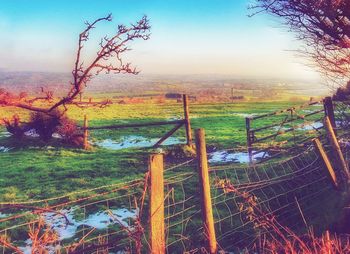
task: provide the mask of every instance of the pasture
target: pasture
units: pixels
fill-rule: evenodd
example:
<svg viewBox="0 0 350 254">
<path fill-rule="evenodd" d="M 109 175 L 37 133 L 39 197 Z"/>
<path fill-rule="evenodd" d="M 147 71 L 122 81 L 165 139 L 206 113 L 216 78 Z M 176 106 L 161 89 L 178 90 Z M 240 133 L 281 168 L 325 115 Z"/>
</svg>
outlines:
<svg viewBox="0 0 350 254">
<path fill-rule="evenodd" d="M 15 245 L 29 247 L 24 238 L 26 226 L 32 215 L 24 212 L 33 203 L 37 209 L 43 206 L 58 209 L 70 223 L 68 228 L 49 211 L 43 213 L 45 220 L 56 225 L 62 244 L 68 248 L 79 237 L 87 238 L 89 242 L 95 242 L 102 234 L 107 240 L 119 244 L 112 250 L 147 248 L 142 239 L 127 234 L 135 221 L 140 223 L 133 234 L 143 235 L 143 227 L 150 216 L 143 208 L 153 204 L 144 192 L 148 187 L 149 168 L 148 164 L 151 153 L 164 153 L 164 185 L 165 201 L 166 247 L 170 253 L 180 253 L 205 244 L 198 230 L 203 231 L 199 206 L 201 197 L 197 194 L 198 177 L 194 158 L 194 148 L 186 145 L 185 129 L 181 128 L 159 148 L 151 148 L 172 126 L 154 126 L 112 130 L 89 130 L 90 149 L 86 150 L 66 145 L 59 138 L 55 138 L 48 144 L 43 144 L 30 133 L 21 140 L 11 138 L 3 127 L 0 133 L 0 156 L 2 172 L 0 179 L 0 198 L 4 207 L 0 214 L 4 219 L 0 232 L 9 232 L 17 241 Z M 320 156 L 308 147 L 299 148 L 297 156 L 282 157 L 276 161 L 254 167 L 247 166 L 246 127 L 246 117 L 260 116 L 308 102 L 302 101 L 292 101 L 190 104 L 190 116 L 192 129 L 205 128 L 215 227 L 221 248 L 229 250 L 246 247 L 256 238 L 256 223 L 244 213 L 256 205 L 266 208 L 297 232 L 305 232 L 305 226 L 300 217 L 301 212 L 308 225 L 315 227 L 315 233 L 322 232 L 339 217 L 344 200 L 333 188 Z M 181 101 L 160 103 L 114 104 L 106 108 L 68 109 L 68 115 L 82 126 L 84 115 L 89 117 L 89 126 L 95 127 L 121 124 L 142 123 L 183 119 L 184 112 Z M 256 121 L 254 128 L 278 124 L 285 129 L 289 124 L 284 116 L 278 115 Z M 285 138 L 295 138 L 296 132 L 305 137 L 315 131 L 309 125 L 297 128 L 295 132 L 284 133 Z M 277 130 L 273 127 L 262 131 L 261 135 L 270 135 Z M 244 202 L 248 194 L 254 196 L 254 203 Z M 312 115 L 311 121 L 321 122 L 320 115 Z M 299 114 L 310 115 L 310 109 L 301 109 Z M 312 110 L 319 110 L 323 105 L 315 105 Z M 11 208 L 11 204 L 19 206 L 20 210 Z M 297 121 L 304 121 L 303 116 L 299 115 Z M 119 218 L 119 222 L 113 225 L 114 218 Z M 327 205 L 323 205 L 325 200 L 331 198 Z M 14 112 L 2 111 L 4 115 Z M 337 167 L 337 175 L 341 173 Z"/>
<path fill-rule="evenodd" d="M 0 137 L 0 146 L 11 149 L 7 152 L 0 152 L 1 164 L 3 169 L 0 178 L 0 199 L 7 200 L 20 200 L 38 198 L 45 198 L 83 188 L 97 187 L 103 183 L 128 181 L 140 176 L 147 171 L 146 163 L 149 155 L 155 149 L 149 148 L 137 148 L 139 143 L 143 144 L 161 137 L 170 127 L 150 127 L 115 130 L 98 130 L 90 132 L 90 140 L 94 145 L 90 152 L 62 145 L 59 140 L 55 140 L 49 145 L 44 145 L 29 136 L 26 141 L 16 140 L 3 134 Z M 304 102 L 280 101 L 282 102 L 254 102 L 199 104 L 190 103 L 190 116 L 193 129 L 202 128 L 206 130 L 207 143 L 209 151 L 228 149 L 246 150 L 246 141 L 245 118 L 250 115 L 267 113 L 299 104 Z M 137 123 L 178 119 L 183 118 L 183 111 L 182 104 L 170 102 L 163 104 L 150 103 L 136 104 L 112 105 L 104 109 L 94 108 L 81 109 L 73 107 L 68 110 L 68 115 L 82 125 L 84 113 L 89 116 L 89 126 L 100 126 L 127 123 Z M 175 143 L 185 143 L 185 132 L 183 127 L 173 135 Z M 1 107 L 1 115 L 8 116 L 17 111 Z M 162 146 L 166 150 L 178 150 L 173 146 Z M 130 138 L 130 142 L 126 142 L 126 149 L 119 145 Z M 0 132 L 4 133 L 6 129 L 2 128 Z"/>
</svg>

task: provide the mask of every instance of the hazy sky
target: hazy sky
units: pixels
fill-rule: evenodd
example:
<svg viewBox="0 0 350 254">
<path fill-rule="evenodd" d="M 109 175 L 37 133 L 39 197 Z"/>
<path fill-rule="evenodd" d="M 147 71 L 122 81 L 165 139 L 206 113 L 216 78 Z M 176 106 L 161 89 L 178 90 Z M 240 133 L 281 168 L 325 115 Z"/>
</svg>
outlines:
<svg viewBox="0 0 350 254">
<path fill-rule="evenodd" d="M 116 23 L 130 23 L 147 14 L 151 20 L 152 30 L 151 40 L 134 43 L 132 52 L 128 52 L 128 58 L 145 74 L 219 74 L 232 75 L 240 77 L 277 77 L 314 79 L 319 76 L 312 70 L 303 64 L 304 60 L 296 57 L 294 53 L 289 51 L 298 47 L 293 35 L 287 32 L 272 18 L 264 15 L 259 15 L 252 18 L 247 17 L 250 11 L 246 7 L 253 1 L 247 0 L 104 0 L 69 0 L 52 1 L 44 0 L 1 0 L 0 15 L 0 68 L 8 70 L 21 70 L 71 72 L 77 44 L 77 36 L 84 27 L 84 20 L 91 21 L 112 12 L 114 19 L 112 24 L 103 24 L 92 34 L 93 38 L 86 49 L 89 54 L 96 54 L 98 37 L 104 34 L 113 33 Z"/>
</svg>

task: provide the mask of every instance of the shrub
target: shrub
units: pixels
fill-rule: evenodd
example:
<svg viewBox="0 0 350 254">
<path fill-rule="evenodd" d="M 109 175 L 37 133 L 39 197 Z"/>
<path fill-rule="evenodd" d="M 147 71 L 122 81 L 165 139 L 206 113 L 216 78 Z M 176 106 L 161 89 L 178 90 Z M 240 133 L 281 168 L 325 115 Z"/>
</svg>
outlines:
<svg viewBox="0 0 350 254">
<path fill-rule="evenodd" d="M 27 129 L 26 130 L 25 126 L 21 126 L 20 118 L 17 114 L 13 116 L 12 119 L 3 119 L 3 121 L 8 132 L 10 133 L 17 138 L 22 138 L 24 134 L 24 133 Z"/>
<path fill-rule="evenodd" d="M 52 136 L 57 130 L 60 124 L 60 120 L 62 116 L 62 113 L 57 110 L 56 110 L 54 111 L 53 111 L 49 114 L 39 112 L 35 112 L 31 114 L 30 118 L 30 122 L 29 124 L 31 128 L 35 130 L 35 132 L 39 135 L 42 140 L 46 142 L 50 140 Z"/>
<path fill-rule="evenodd" d="M 81 146 L 83 143 L 83 139 L 79 129 L 75 121 L 72 120 L 67 117 L 62 117 L 60 120 L 60 125 L 57 129 L 57 133 L 61 136 L 64 142 L 75 146 Z"/>
<path fill-rule="evenodd" d="M 350 80 L 345 87 L 338 88 L 336 92 L 333 96 L 333 100 L 340 101 L 346 101 L 350 99 Z"/>
</svg>

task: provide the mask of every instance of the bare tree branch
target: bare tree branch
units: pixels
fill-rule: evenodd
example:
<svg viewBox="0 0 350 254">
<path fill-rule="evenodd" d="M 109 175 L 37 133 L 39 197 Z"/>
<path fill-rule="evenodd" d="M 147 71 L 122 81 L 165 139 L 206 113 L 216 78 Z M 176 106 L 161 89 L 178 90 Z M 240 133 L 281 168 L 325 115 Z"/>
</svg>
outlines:
<svg viewBox="0 0 350 254">
<path fill-rule="evenodd" d="M 251 16 L 261 12 L 266 12 L 281 18 L 283 24 L 289 29 L 295 33 L 297 38 L 305 43 L 305 47 L 299 50 L 299 53 L 310 58 L 327 78 L 339 85 L 345 85 L 346 81 L 350 80 L 350 1 L 346 0 L 256 0 L 256 3 L 249 8 L 254 11 Z"/>
<path fill-rule="evenodd" d="M 66 96 L 55 100 L 53 92 L 42 89 L 43 96 L 38 96 L 31 99 L 23 99 L 23 96 L 16 96 L 5 91 L 0 90 L 0 106 L 9 106 L 21 108 L 31 111 L 45 113 L 49 114 L 54 110 L 62 106 L 65 112 L 67 108 L 66 105 L 72 104 L 80 107 L 85 106 L 99 106 L 104 107 L 110 104 L 110 101 L 103 101 L 100 106 L 96 103 L 83 105 L 75 100 L 78 96 L 82 94 L 89 81 L 95 76 L 103 72 L 107 73 L 138 74 L 139 72 L 129 63 L 123 63 L 123 54 L 131 49 L 128 44 L 137 39 L 148 40 L 150 37 L 150 28 L 149 19 L 145 16 L 135 23 L 128 26 L 122 25 L 117 26 L 116 34 L 111 37 L 106 36 L 102 38 L 95 58 L 89 64 L 84 64 L 82 57 L 82 52 L 84 47 L 84 43 L 88 41 L 90 37 L 90 33 L 100 22 L 112 22 L 112 15 L 110 14 L 105 17 L 97 19 L 91 23 L 85 22 L 86 26 L 85 30 L 79 34 L 78 45 L 74 67 L 72 72 L 73 78 L 70 84 L 70 89 Z M 46 106 L 36 106 L 35 103 L 39 101 L 44 101 Z"/>
</svg>

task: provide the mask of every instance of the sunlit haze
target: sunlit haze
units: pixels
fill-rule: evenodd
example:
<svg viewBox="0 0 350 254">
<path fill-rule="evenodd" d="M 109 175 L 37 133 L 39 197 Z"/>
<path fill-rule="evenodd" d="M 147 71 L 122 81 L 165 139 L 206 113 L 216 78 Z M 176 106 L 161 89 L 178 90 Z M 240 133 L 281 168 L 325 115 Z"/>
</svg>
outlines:
<svg viewBox="0 0 350 254">
<path fill-rule="evenodd" d="M 247 15 L 252 12 L 247 8 L 249 4 L 249 0 L 233 0 L 229 1 L 219 0 L 144 0 L 122 1 L 118 0 L 96 1 L 53 1 L 35 0 L 31 1 L 9 0 L 2 0 L 0 12 L 0 69 L 15 71 L 41 71 L 70 72 L 72 68 L 76 50 L 78 33 L 84 28 L 84 20 L 91 21 L 112 12 L 114 19 L 112 24 L 102 24 L 93 32 L 91 41 L 85 50 L 90 54 L 95 54 L 100 36 L 109 33 L 113 33 L 115 24 L 133 22 L 145 14 L 150 18 L 152 27 L 152 35 L 149 41 L 140 41 L 132 45 L 134 50 L 128 53 L 127 59 L 134 63 L 144 74 L 221 74 L 239 77 L 288 78 L 300 78 L 313 80 L 318 78 L 317 73 L 310 68 L 305 66 L 305 60 L 297 57 L 293 51 L 298 48 L 298 43 L 291 34 L 282 29 L 274 19 L 261 14 L 251 18 Z"/>
</svg>

